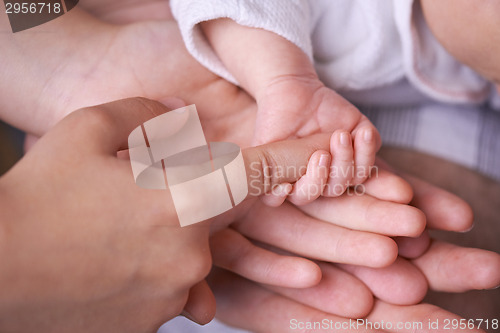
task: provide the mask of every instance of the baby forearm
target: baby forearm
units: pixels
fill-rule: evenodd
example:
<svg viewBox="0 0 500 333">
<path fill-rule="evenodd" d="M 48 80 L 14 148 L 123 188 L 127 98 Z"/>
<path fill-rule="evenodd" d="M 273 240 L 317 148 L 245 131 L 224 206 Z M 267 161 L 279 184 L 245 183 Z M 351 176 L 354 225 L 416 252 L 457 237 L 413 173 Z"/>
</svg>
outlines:
<svg viewBox="0 0 500 333">
<path fill-rule="evenodd" d="M 203 22 L 201 25 L 206 37 L 218 56 L 229 71 L 238 81 L 242 87 L 248 91 L 252 96 L 258 98 L 269 84 L 282 77 L 295 76 L 316 76 L 314 68 L 307 55 L 298 47 L 284 38 L 274 33 L 262 29 L 246 27 L 238 24 L 230 19 L 224 18 Z"/>
</svg>

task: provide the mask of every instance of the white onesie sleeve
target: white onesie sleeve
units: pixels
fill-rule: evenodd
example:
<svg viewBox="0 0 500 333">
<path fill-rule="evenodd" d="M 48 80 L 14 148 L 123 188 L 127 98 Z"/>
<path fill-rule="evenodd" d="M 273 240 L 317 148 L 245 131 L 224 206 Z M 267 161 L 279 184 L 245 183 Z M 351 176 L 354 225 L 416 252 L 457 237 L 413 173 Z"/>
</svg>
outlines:
<svg viewBox="0 0 500 333">
<path fill-rule="evenodd" d="M 204 21 L 220 18 L 230 18 L 241 25 L 257 28 L 261 28 L 275 33 L 295 44 L 300 48 L 312 59 L 312 50 L 309 32 L 309 8 L 307 0 L 277 0 L 269 1 L 247 0 L 169 0 L 173 15 L 178 22 L 183 39 L 188 50 L 194 58 L 214 73 L 237 85 L 236 80 L 226 68 L 209 44 L 202 32 L 198 24 Z"/>
</svg>

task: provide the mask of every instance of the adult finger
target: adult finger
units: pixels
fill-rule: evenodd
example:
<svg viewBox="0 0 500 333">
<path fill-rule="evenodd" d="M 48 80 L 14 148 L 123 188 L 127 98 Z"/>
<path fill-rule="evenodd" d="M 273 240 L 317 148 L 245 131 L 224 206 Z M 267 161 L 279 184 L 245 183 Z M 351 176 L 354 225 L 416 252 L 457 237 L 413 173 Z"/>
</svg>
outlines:
<svg viewBox="0 0 500 333">
<path fill-rule="evenodd" d="M 248 148 L 243 151 L 243 157 L 245 162 L 249 195 L 254 196 L 259 196 L 263 194 L 268 193 L 276 186 L 283 183 L 294 183 L 302 177 L 306 173 L 308 162 L 313 153 L 319 150 L 329 150 L 329 146 L 330 134 L 317 134 L 306 138 L 276 142 L 256 147 Z"/>
<path fill-rule="evenodd" d="M 315 285 L 321 280 L 321 269 L 313 262 L 304 258 L 281 255 L 276 253 L 262 248 L 255 245 L 239 233 L 230 228 L 226 228 L 214 234 L 210 239 L 210 246 L 213 258 L 214 265 L 224 268 L 237 274 L 254 281 L 271 285 L 293 288 L 307 288 Z"/>
<path fill-rule="evenodd" d="M 358 318 L 366 316 L 372 310 L 373 300 L 373 296 L 371 291 L 361 281 L 350 274 L 329 263 L 320 263 L 322 274 L 322 279 L 318 284 L 309 288 L 305 288 L 301 289 L 266 286 L 265 287 L 304 304 L 325 312 L 348 318 Z"/>
<path fill-rule="evenodd" d="M 420 236 L 412 238 L 410 237 L 393 237 L 398 246 L 399 255 L 405 258 L 413 259 L 417 258 L 423 254 L 427 250 L 430 245 L 430 236 L 428 231 L 424 229 L 424 231 Z"/>
<path fill-rule="evenodd" d="M 451 231 L 466 231 L 472 227 L 473 223 L 473 213 L 471 208 L 465 201 L 453 194 L 412 176 L 406 175 L 403 177 L 413 186 L 414 192 L 414 196 L 412 204 L 424 212 L 427 218 L 427 226 L 430 228 Z"/>
<path fill-rule="evenodd" d="M 362 194 L 367 194 L 380 200 L 406 204 L 410 203 L 413 197 L 413 190 L 410 184 L 402 178 L 378 165 L 375 165 L 372 169 L 371 174 L 365 182 L 354 187 L 353 194 L 357 195 Z"/>
<path fill-rule="evenodd" d="M 421 301 L 424 297 L 427 291 L 427 283 L 426 279 L 419 269 L 403 258 L 398 257 L 396 261 L 389 266 L 381 268 L 373 268 L 361 266 L 347 265 L 337 265 L 344 270 L 350 273 L 366 284 L 376 297 L 384 301 L 394 304 L 406 305 L 409 304 L 415 304 Z"/>
<path fill-rule="evenodd" d="M 475 289 L 489 289 L 494 288 L 500 285 L 500 255 L 494 252 L 472 248 L 465 248 L 439 241 L 434 240 L 426 253 L 420 257 L 412 261 L 423 273 L 426 277 L 431 289 L 439 291 L 452 292 L 462 292 Z"/>
<path fill-rule="evenodd" d="M 321 220 L 329 222 L 352 229 L 377 233 L 392 236 L 410 236 L 415 237 L 420 235 L 424 230 L 426 223 L 425 215 L 419 210 L 412 206 L 379 200 L 367 195 L 358 196 L 347 193 L 342 196 L 337 198 L 329 198 L 323 197 L 307 205 L 299 207 L 300 209 L 308 214 Z"/>
<path fill-rule="evenodd" d="M 262 207 L 255 207 L 244 217 L 232 224 L 233 228 L 248 237 L 309 258 L 332 262 L 347 263 L 372 267 L 381 267 L 389 265 L 397 258 L 397 246 L 391 238 L 376 234 L 352 230 L 321 221 L 302 213 L 294 206 L 285 202 L 279 209 L 267 207 L 260 203 L 256 203 Z"/>
<path fill-rule="evenodd" d="M 172 110 L 159 102 L 140 97 L 135 97 L 86 108 L 75 111 L 62 120 L 61 123 L 66 123 L 66 128 L 71 127 L 73 131 L 73 136 L 80 138 L 89 138 L 75 143 L 79 145 L 78 149 L 85 151 L 99 152 L 115 155 L 118 150 L 128 149 L 128 138 L 133 129 L 141 125 L 145 122 L 159 115 Z M 55 130 L 51 135 L 57 135 Z"/>
<path fill-rule="evenodd" d="M 256 284 L 223 270 L 214 270 L 210 275 L 208 281 L 214 291 L 217 301 L 217 318 L 227 324 L 254 332 L 282 332 L 314 330 L 321 331 L 338 331 L 356 333 L 362 332 L 364 333 L 383 332 L 375 329 L 358 329 L 352 326 L 353 321 L 315 309 L 263 288 Z"/>
<path fill-rule="evenodd" d="M 202 280 L 190 289 L 188 299 L 185 305 L 183 310 L 182 315 L 191 320 L 201 325 L 207 324 L 214 318 L 216 310 L 215 298 L 210 288 L 205 280 Z"/>
<path fill-rule="evenodd" d="M 480 332 L 484 332 L 476 328 L 470 328 L 467 326 L 458 326 L 460 322 L 469 323 L 457 315 L 430 304 L 421 304 L 409 306 L 401 306 L 389 304 L 379 300 L 375 304 L 374 309 L 364 322 L 363 326 L 378 325 L 374 327 L 382 327 L 389 332 L 399 332 L 446 333 L 452 331 L 458 331 L 467 333 Z M 453 323 L 457 323 L 456 327 Z"/>
</svg>

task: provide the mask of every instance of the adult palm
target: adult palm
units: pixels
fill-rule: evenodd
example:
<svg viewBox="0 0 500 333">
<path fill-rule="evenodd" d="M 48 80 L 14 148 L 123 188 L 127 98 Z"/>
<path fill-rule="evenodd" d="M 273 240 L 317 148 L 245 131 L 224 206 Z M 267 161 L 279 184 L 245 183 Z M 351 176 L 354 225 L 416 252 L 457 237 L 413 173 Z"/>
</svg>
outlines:
<svg viewBox="0 0 500 333">
<path fill-rule="evenodd" d="M 78 7 L 62 17 L 41 26 L 16 34 L 6 33 L 0 34 L 2 45 L 9 45 L 3 49 L 0 64 L 0 89 L 5 96 L 18 96 L 22 98 L 3 98 L 0 102 L 0 117 L 5 121 L 27 132 L 40 136 L 66 115 L 71 110 L 133 96 L 141 96 L 160 101 L 169 96 L 177 96 L 189 103 L 210 104 L 211 108 L 204 108 L 203 114 L 208 122 L 211 117 L 224 117 L 218 112 L 221 102 L 212 98 L 215 89 L 227 91 L 224 103 L 233 103 L 235 99 L 248 99 L 234 87 L 202 68 L 184 49 L 175 22 L 170 19 L 168 3 L 156 1 L 131 1 L 124 3 L 117 1 L 81 1 Z M 7 18 L 1 17 L 0 30 L 9 30 Z M 237 104 L 233 110 L 239 110 Z M 21 94 L 19 87 L 24 87 Z M 196 79 L 189 78 L 196 75 Z M 119 10 L 120 6 L 126 9 Z"/>
</svg>

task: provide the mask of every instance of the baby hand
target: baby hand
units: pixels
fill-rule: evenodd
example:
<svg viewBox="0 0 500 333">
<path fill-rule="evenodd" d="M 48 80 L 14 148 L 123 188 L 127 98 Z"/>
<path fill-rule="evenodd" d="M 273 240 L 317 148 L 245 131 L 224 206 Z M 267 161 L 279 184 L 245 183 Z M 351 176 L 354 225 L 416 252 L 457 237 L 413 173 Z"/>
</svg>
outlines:
<svg viewBox="0 0 500 333">
<path fill-rule="evenodd" d="M 276 79 L 264 89 L 262 94 L 257 95 L 258 109 L 254 142 L 258 144 L 272 141 L 281 140 L 296 136 L 302 137 L 321 132 L 331 132 L 335 131 L 331 138 L 330 145 L 331 160 L 327 160 L 330 165 L 330 169 L 324 189 L 324 194 L 328 196 L 337 196 L 342 194 L 348 186 L 360 184 L 368 177 L 375 160 L 375 155 L 379 148 L 381 142 L 379 133 L 370 121 L 355 107 L 334 91 L 324 86 L 315 75 L 311 76 L 289 76 Z M 319 162 L 320 157 L 313 155 L 310 160 Z M 312 184 L 316 184 L 322 176 L 318 175 Z M 302 183 L 295 186 L 302 188 Z M 327 158 L 322 159 L 323 164 Z"/>
<path fill-rule="evenodd" d="M 244 89 L 256 99 L 258 105 L 254 141 L 256 145 L 297 137 L 303 137 L 319 133 L 331 133 L 337 130 L 341 130 L 332 141 L 330 150 L 334 153 L 330 166 L 336 172 L 329 177 L 327 191 L 328 195 L 340 195 L 349 185 L 362 183 L 366 178 L 369 167 L 373 165 L 376 152 L 380 145 L 380 137 L 373 124 L 352 105 L 332 90 L 324 86 L 319 79 L 309 58 L 300 48 L 286 39 L 270 31 L 243 26 L 228 18 L 205 21 L 201 26 L 205 36 L 224 65 Z M 284 193 L 291 188 L 286 186 L 280 190 Z"/>
<path fill-rule="evenodd" d="M 289 199 L 293 204 L 300 205 L 304 205 L 313 201 L 322 195 L 325 196 L 334 197 L 342 195 L 348 187 L 355 184 L 350 183 L 352 179 L 356 179 L 354 173 L 355 170 L 361 171 L 357 175 L 359 179 L 365 179 L 371 176 L 376 168 L 373 164 L 366 166 L 366 171 L 359 167 L 355 169 L 353 165 L 353 149 L 351 143 L 351 137 L 349 133 L 343 130 L 337 130 L 330 136 L 330 152 L 323 150 L 318 150 L 313 153 L 309 159 L 307 169 L 303 170 L 295 170 L 295 172 L 301 175 L 296 184 L 284 183 L 274 186 L 271 192 L 262 197 L 263 202 L 267 205 L 274 207 L 281 205 L 285 199 Z M 363 129 L 363 131 L 371 131 L 371 129 Z M 272 172 L 281 172 L 279 169 Z"/>
</svg>

